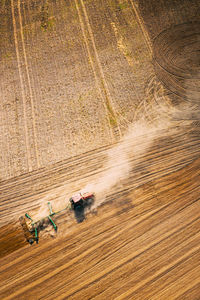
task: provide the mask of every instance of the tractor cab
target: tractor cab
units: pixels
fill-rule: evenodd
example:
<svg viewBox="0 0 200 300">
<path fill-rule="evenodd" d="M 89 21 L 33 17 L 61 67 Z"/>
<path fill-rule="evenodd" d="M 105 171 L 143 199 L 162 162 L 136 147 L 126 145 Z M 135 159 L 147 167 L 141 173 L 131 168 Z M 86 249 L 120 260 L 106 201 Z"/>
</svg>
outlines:
<svg viewBox="0 0 200 300">
<path fill-rule="evenodd" d="M 79 194 L 74 195 L 70 198 L 71 208 L 74 209 L 76 209 L 74 208 L 78 206 L 82 206 L 84 205 L 84 201 L 82 196 L 80 192 Z"/>
<path fill-rule="evenodd" d="M 84 193 L 80 193 L 82 192 L 79 193 L 74 195 L 70 198 L 71 208 L 74 209 L 79 206 L 83 207 L 83 208 L 87 206 L 91 206 L 94 201 L 94 194 L 88 192 Z"/>
</svg>

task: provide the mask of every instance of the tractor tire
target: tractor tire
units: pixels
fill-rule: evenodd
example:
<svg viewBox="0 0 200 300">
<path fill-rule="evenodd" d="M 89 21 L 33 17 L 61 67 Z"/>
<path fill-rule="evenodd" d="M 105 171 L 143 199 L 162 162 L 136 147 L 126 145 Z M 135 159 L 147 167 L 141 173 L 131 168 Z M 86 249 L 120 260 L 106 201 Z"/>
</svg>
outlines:
<svg viewBox="0 0 200 300">
<path fill-rule="evenodd" d="M 34 242 L 34 239 L 32 238 L 28 240 L 28 242 L 31 246 Z"/>
<path fill-rule="evenodd" d="M 70 197 L 71 210 L 72 209 L 73 211 L 75 207 L 74 202 Z"/>
<path fill-rule="evenodd" d="M 92 198 L 88 198 L 86 204 L 87 202 L 87 206 L 90 207 L 91 207 L 94 202 L 94 199 Z"/>
</svg>

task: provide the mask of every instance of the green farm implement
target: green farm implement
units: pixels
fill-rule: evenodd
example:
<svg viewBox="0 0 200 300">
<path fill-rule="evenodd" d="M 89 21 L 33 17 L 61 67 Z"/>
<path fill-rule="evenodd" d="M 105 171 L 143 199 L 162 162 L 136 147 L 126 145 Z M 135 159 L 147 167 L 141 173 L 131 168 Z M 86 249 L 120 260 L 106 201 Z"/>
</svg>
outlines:
<svg viewBox="0 0 200 300">
<path fill-rule="evenodd" d="M 35 243 L 34 242 L 38 243 L 39 239 L 39 232 L 44 229 L 50 225 L 52 226 L 56 233 L 58 228 L 53 218 L 60 214 L 64 211 L 70 210 L 74 211 L 74 214 L 76 219 L 78 223 L 83 221 L 85 219 L 84 212 L 85 207 L 89 207 L 93 204 L 94 200 L 94 194 L 90 193 L 78 193 L 70 198 L 69 200 L 69 204 L 64 209 L 57 211 L 53 211 L 52 206 L 50 202 L 47 203 L 49 210 L 49 214 L 46 216 L 38 220 L 33 220 L 29 214 L 27 213 L 19 218 L 26 240 L 31 244 Z"/>
</svg>

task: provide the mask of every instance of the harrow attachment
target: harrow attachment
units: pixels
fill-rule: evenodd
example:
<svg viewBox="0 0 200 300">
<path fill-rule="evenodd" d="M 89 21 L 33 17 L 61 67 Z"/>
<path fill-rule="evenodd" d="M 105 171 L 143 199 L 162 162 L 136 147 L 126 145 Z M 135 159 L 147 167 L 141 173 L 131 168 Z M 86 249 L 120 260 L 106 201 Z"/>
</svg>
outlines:
<svg viewBox="0 0 200 300">
<path fill-rule="evenodd" d="M 41 219 L 34 221 L 28 213 L 25 213 L 25 215 L 20 217 L 20 219 L 19 219 L 23 229 L 26 240 L 31 244 L 35 243 L 34 242 L 38 243 L 39 239 L 39 232 L 50 224 L 52 225 L 56 233 L 57 231 L 57 226 L 52 218 L 52 216 L 56 215 L 69 208 L 68 206 L 65 208 L 59 211 L 55 212 L 52 210 L 52 206 L 50 202 L 48 202 L 49 213 L 50 214 L 45 217 Z"/>
</svg>

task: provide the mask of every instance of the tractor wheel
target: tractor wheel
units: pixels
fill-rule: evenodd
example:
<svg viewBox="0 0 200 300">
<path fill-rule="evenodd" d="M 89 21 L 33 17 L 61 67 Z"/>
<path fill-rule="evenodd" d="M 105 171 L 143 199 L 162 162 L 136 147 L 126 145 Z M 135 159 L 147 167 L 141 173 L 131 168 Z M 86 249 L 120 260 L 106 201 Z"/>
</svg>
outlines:
<svg viewBox="0 0 200 300">
<path fill-rule="evenodd" d="M 28 241 L 31 246 L 34 242 L 34 239 L 32 238 L 28 240 Z"/>
<path fill-rule="evenodd" d="M 88 198 L 87 201 L 87 206 L 92 207 L 90 206 L 94 203 L 94 199 L 92 198 Z"/>
<path fill-rule="evenodd" d="M 74 210 L 74 201 L 70 198 L 71 209 Z"/>
</svg>

